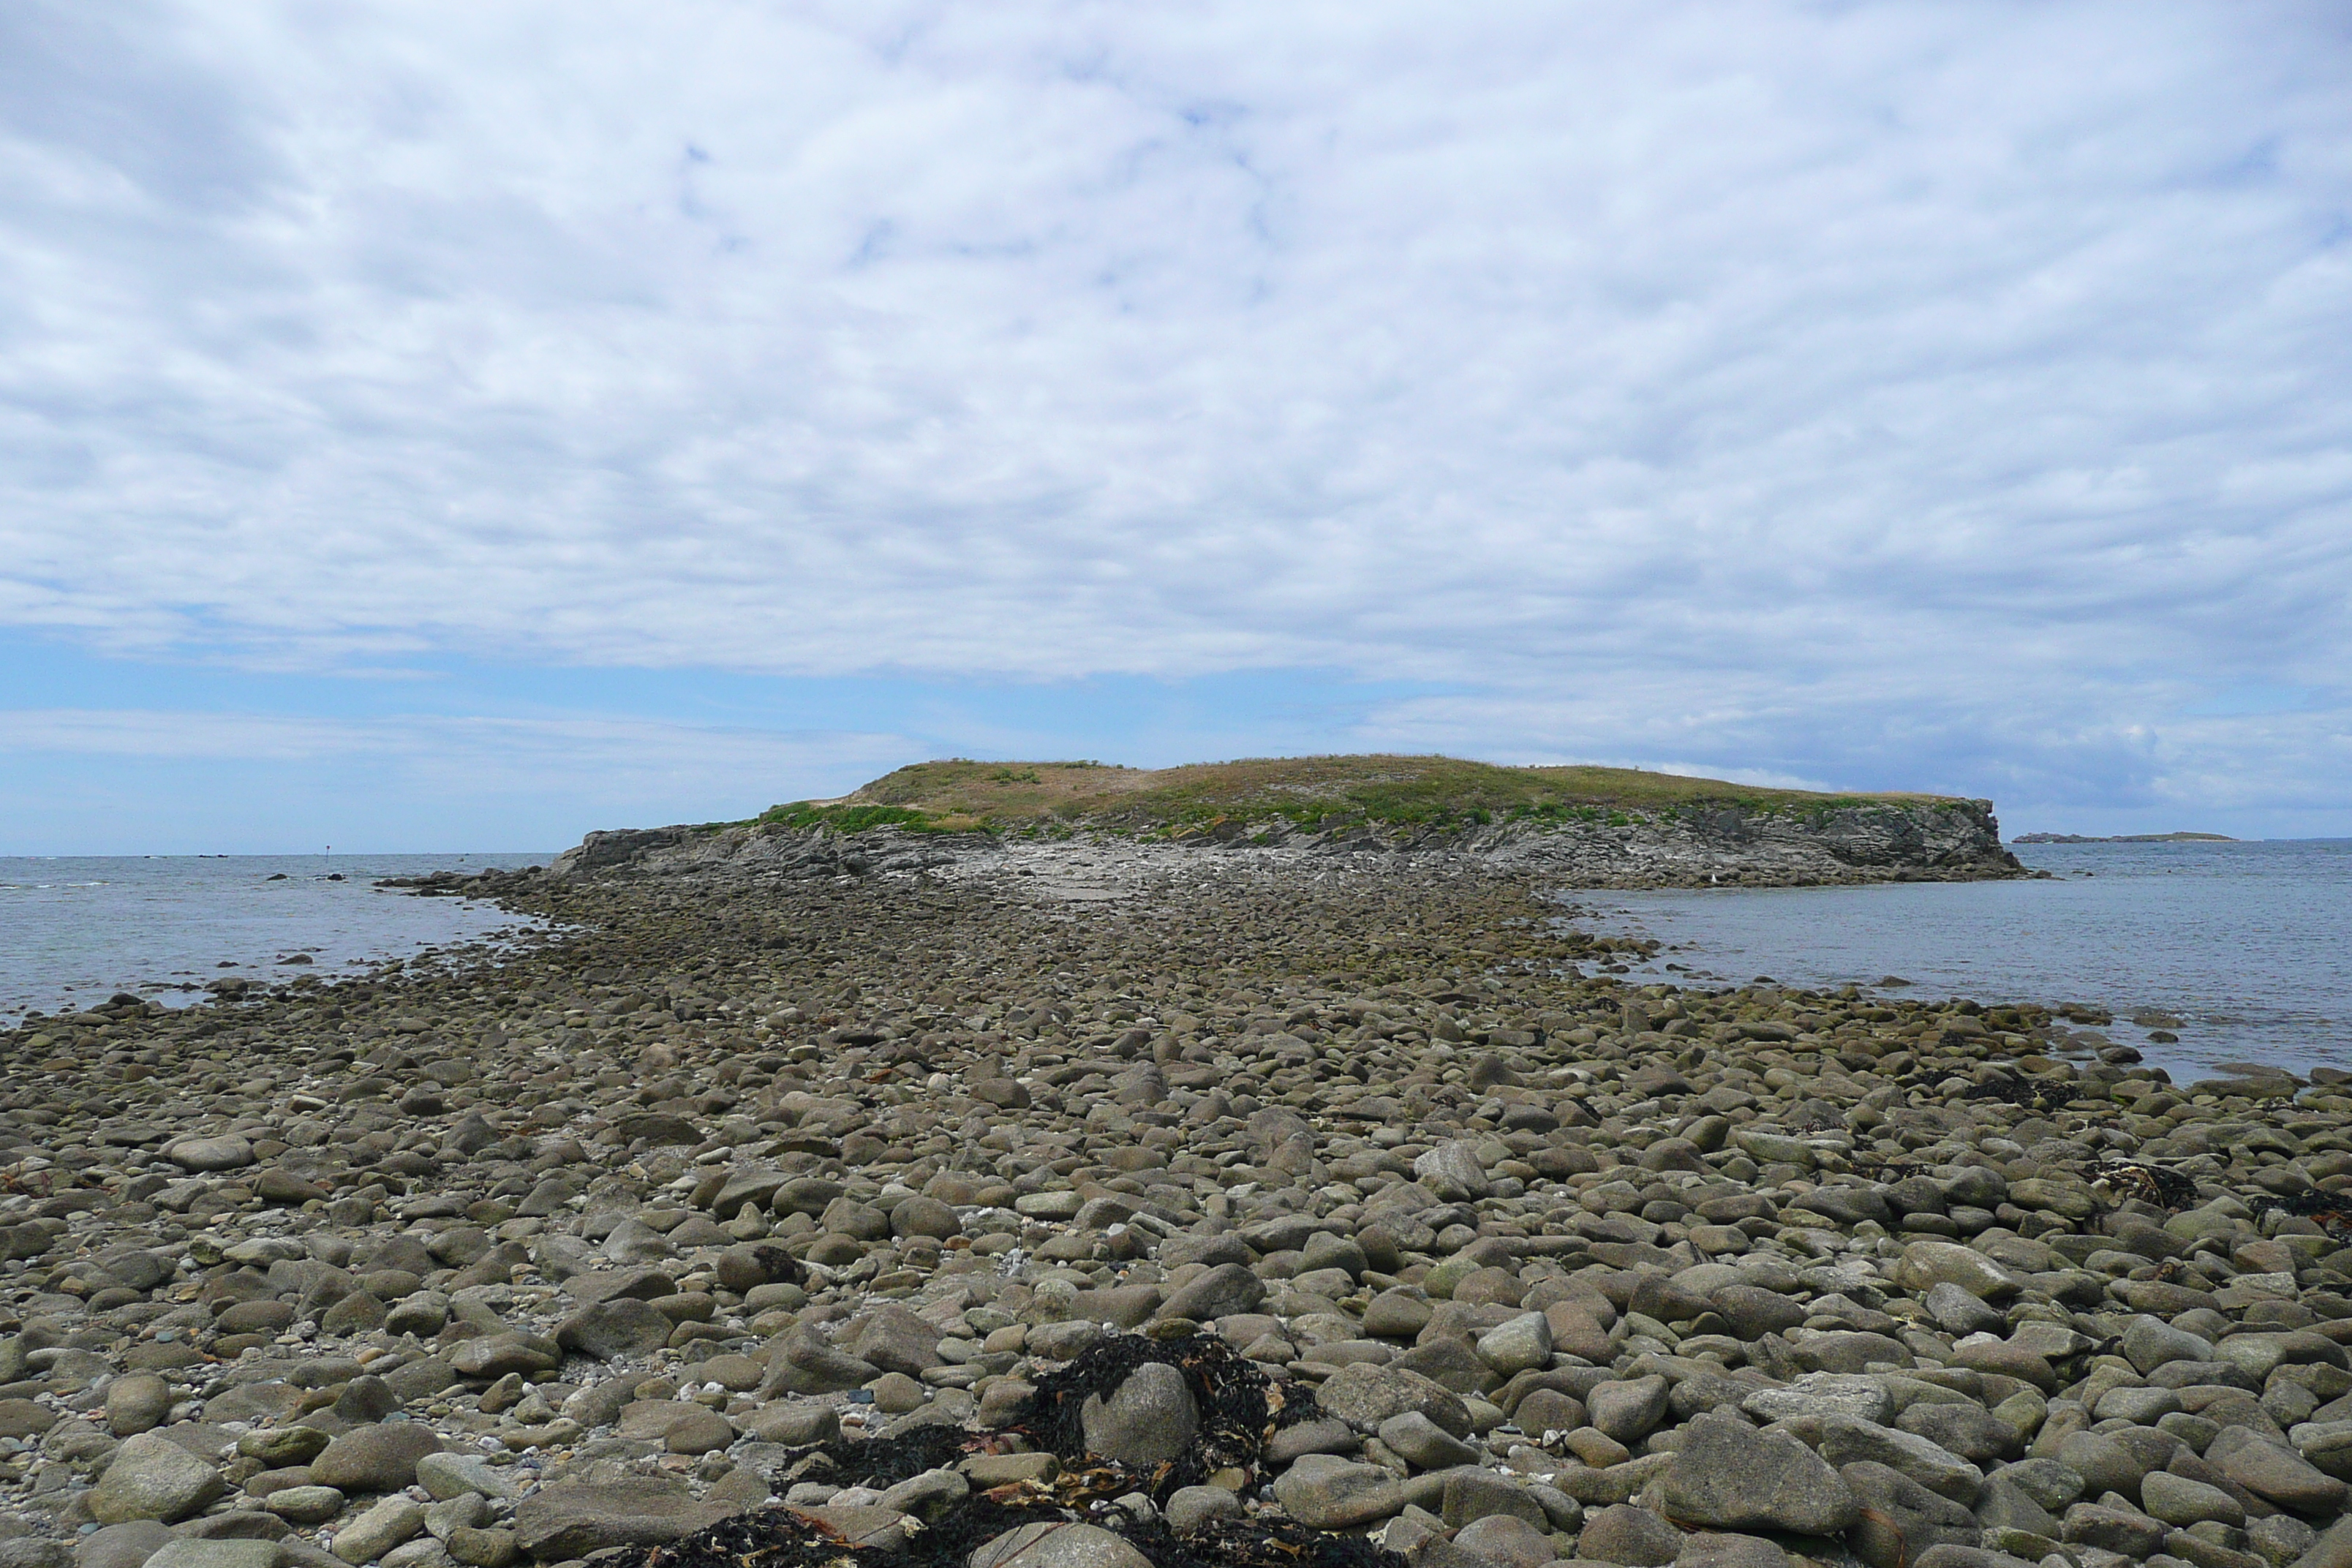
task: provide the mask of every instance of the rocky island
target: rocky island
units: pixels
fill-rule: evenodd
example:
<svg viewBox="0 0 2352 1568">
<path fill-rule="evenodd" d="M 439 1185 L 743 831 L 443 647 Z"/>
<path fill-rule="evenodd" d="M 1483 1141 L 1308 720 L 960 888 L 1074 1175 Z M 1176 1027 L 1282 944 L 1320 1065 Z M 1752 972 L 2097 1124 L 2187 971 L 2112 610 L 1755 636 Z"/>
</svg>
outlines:
<svg viewBox="0 0 2352 1568">
<path fill-rule="evenodd" d="M 1801 886 L 1859 881 L 1977 879 L 2032 876 L 2001 844 L 1990 802 L 1917 795 L 1827 795 L 1608 767 L 1504 767 L 1443 757 L 1369 755 L 1268 760 L 1148 771 L 1091 763 L 929 763 L 901 769 L 837 800 L 780 805 L 750 822 L 594 834 L 556 863 L 557 876 L 670 875 L 756 879 L 893 869 L 994 871 L 1013 863 L 1154 866 L 1173 851 L 1272 852 L 1278 861 L 1360 854 L 1456 861 L 1549 877 L 1569 887 Z"/>
<path fill-rule="evenodd" d="M 1256 815 L 1108 821 L 1096 806 L 985 834 L 919 776 L 909 799 L 788 807 L 767 822 L 592 842 L 552 870 L 441 876 L 417 890 L 492 898 L 551 922 L 529 942 L 264 987 L 223 980 L 209 1004 L 173 1013 L 130 996 L 0 1034 L 0 1555 L 11 1568 L 829 1568 L 925 1563 L 967 1568 L 1534 1568 L 1563 1561 L 1648 1568 L 2352 1568 L 2352 1083 L 2247 1066 L 2175 1085 L 2086 1008 L 1632 981 L 1626 942 L 1582 931 L 1549 866 L 1458 849 L 1539 829 L 1493 805 L 1486 822 Z"/>
<path fill-rule="evenodd" d="M 2020 835 L 2013 842 L 2020 844 L 2157 843 L 2233 843 L 2238 841 L 2227 836 L 2205 832 L 2176 831 L 2159 834 L 2109 836 L 2087 836 L 2042 832 Z"/>
</svg>

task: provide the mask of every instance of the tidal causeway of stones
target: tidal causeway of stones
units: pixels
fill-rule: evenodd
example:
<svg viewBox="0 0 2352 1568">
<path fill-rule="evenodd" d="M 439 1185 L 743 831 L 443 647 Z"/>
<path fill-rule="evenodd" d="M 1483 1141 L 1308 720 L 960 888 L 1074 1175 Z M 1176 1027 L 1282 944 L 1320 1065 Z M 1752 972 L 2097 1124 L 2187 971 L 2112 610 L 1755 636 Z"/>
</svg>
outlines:
<svg viewBox="0 0 2352 1568">
<path fill-rule="evenodd" d="M 1486 866 L 1202 858 L 1035 876 L 1036 866 L 755 879 L 489 873 L 462 886 L 555 922 L 537 942 L 159 1009 L 129 998 L 8 1032 L 0 1106 L 0 1568 L 503 1568 L 522 1563 L 774 1568 L 891 1563 L 1051 1568 L 1223 1563 L 1941 1568 L 2352 1568 L 2352 1251 L 2336 1195 L 2352 1184 L 2347 1076 L 2255 1070 L 2179 1086 L 2099 1032 L 2097 1015 L 1751 986 L 1718 992 L 1639 984 L 1539 883 Z"/>
</svg>

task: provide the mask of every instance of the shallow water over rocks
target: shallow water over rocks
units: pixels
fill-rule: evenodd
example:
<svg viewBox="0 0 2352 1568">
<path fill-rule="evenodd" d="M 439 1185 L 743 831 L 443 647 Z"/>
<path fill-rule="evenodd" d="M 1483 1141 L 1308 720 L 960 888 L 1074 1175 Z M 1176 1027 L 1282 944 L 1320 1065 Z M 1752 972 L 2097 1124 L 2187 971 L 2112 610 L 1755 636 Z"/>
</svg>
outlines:
<svg viewBox="0 0 2352 1568">
<path fill-rule="evenodd" d="M 1596 911 L 1599 930 L 1638 930 L 1668 944 L 1641 973 L 1690 984 L 1709 974 L 1738 984 L 1765 974 L 1790 985 L 1869 984 L 1890 974 L 1913 983 L 1892 994 L 2094 1005 L 2116 1016 L 2104 1032 L 2180 1076 L 2198 1076 L 2226 1061 L 2262 1061 L 2296 1070 L 2352 1065 L 2352 840 L 2202 844 L 2026 845 L 2018 855 L 2050 880 L 1707 891 L 1570 893 L 1572 901 Z M 2178 1041 L 2149 1038 L 2159 1028 Z"/>
<path fill-rule="evenodd" d="M 230 973 L 263 980 L 335 972 L 443 943 L 470 942 L 520 923 L 519 917 L 488 903 L 454 898 L 421 900 L 374 888 L 376 878 L 543 864 L 551 855 L 436 854 L 382 856 L 194 856 L 0 858 L 0 1024 L 13 1023 L 29 1009 L 67 1012 L 124 988 L 173 1006 L 198 996 L 204 983 Z"/>
</svg>

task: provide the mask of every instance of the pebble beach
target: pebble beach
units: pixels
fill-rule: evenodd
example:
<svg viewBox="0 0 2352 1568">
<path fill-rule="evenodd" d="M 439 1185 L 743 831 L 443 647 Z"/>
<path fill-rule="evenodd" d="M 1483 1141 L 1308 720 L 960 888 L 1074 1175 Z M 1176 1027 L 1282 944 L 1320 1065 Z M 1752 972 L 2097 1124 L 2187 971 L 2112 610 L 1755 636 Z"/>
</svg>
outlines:
<svg viewBox="0 0 2352 1568">
<path fill-rule="evenodd" d="M 503 1568 L 520 1563 L 949 1562 L 981 1568 L 1240 1563 L 1895 1568 L 2352 1568 L 2352 1094 L 2346 1073 L 2254 1067 L 2179 1084 L 2106 1036 L 2103 1014 L 1763 985 L 1684 989 L 1628 977 L 1629 941 L 1590 936 L 1540 880 L 1489 868 L 1367 856 L 1091 857 L 1042 850 L 950 874 L 571 879 L 499 870 L 443 882 L 551 923 L 514 946 L 277 985 L 220 982 L 212 1003 L 174 1012 L 130 996 L 0 1035 L 0 1568 Z"/>
</svg>

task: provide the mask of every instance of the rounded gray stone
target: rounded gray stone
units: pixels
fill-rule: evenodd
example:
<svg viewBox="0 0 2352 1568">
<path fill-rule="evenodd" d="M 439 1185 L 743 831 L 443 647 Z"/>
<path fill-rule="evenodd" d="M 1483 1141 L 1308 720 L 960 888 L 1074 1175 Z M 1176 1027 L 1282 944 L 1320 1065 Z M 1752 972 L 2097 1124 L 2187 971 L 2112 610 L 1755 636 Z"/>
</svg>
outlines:
<svg viewBox="0 0 2352 1568">
<path fill-rule="evenodd" d="M 1497 1568 L 1547 1568 L 1557 1557 L 1547 1531 L 1516 1515 L 1498 1514 L 1477 1519 L 1459 1528 L 1452 1543 L 1479 1561 Z"/>
<path fill-rule="evenodd" d="M 2084 1431 L 2069 1434 L 2061 1443 L 2055 1458 L 2082 1478 L 2084 1494 L 2095 1498 L 2110 1490 L 2136 1500 L 2147 1468 L 2126 1448 L 2106 1434 Z"/>
<path fill-rule="evenodd" d="M 953 1209 L 937 1199 L 917 1194 L 900 1200 L 889 1213 L 890 1235 L 898 1237 L 917 1237 L 945 1240 L 961 1234 L 961 1225 Z"/>
<path fill-rule="evenodd" d="M 1760 1389 L 1744 1397 L 1741 1408 L 1766 1422 L 1839 1414 L 1878 1424 L 1892 1415 L 1893 1401 L 1881 1379 L 1864 1374 L 1814 1373 L 1799 1375 L 1788 1387 Z"/>
<path fill-rule="evenodd" d="M 1736 1416 L 1702 1415 L 1688 1424 L 1684 1444 L 1663 1472 L 1660 1493 L 1664 1512 L 1675 1521 L 1696 1527 L 1737 1531 L 1759 1528 L 1820 1535 L 1839 1534 L 1853 1524 L 1859 1508 L 1852 1490 L 1823 1458 L 1786 1433 L 1759 1431 Z"/>
<path fill-rule="evenodd" d="M 356 1565 L 370 1563 L 425 1531 L 424 1508 L 404 1494 L 386 1496 L 336 1531 L 330 1551 L 346 1563 Z"/>
<path fill-rule="evenodd" d="M 1136 1368 L 1105 1402 L 1099 1395 L 1090 1395 L 1081 1409 L 1082 1426 L 1087 1449 L 1102 1457 L 1140 1468 L 1179 1458 L 1192 1443 L 1199 1429 L 1199 1414 L 1183 1373 L 1165 1363 L 1149 1363 Z"/>
<path fill-rule="evenodd" d="M 1840 1415 L 1831 1415 L 1822 1418 L 1820 1458 L 1838 1466 L 1867 1460 L 1884 1464 L 1963 1506 L 1973 1506 L 1985 1479 L 1980 1468 L 1925 1436 Z"/>
<path fill-rule="evenodd" d="M 277 1568 L 281 1553 L 276 1542 L 257 1539 L 194 1539 L 182 1537 L 165 1543 L 146 1562 L 150 1568 Z"/>
<path fill-rule="evenodd" d="M 75 1568 L 138 1568 L 173 1536 L 168 1526 L 156 1520 L 140 1520 L 103 1527 L 79 1541 L 74 1547 Z"/>
<path fill-rule="evenodd" d="M 425 1455 L 442 1451 L 442 1442 L 429 1427 L 418 1422 L 397 1422 L 362 1426 L 333 1439 L 310 1464 L 313 1484 L 333 1487 L 348 1494 L 392 1492 L 415 1482 L 417 1462 Z"/>
<path fill-rule="evenodd" d="M 270 1493 L 262 1503 L 266 1510 L 301 1526 L 325 1523 L 341 1512 L 345 1505 L 344 1494 L 335 1488 L 311 1485 L 288 1488 Z"/>
<path fill-rule="evenodd" d="M 415 1479 L 434 1499 L 445 1500 L 472 1494 L 492 1499 L 512 1499 L 521 1492 L 513 1471 L 491 1465 L 483 1458 L 457 1453 L 441 1452 L 420 1456 L 415 1464 Z"/>
<path fill-rule="evenodd" d="M 2150 1516 L 2170 1525 L 2183 1528 L 2204 1521 L 2217 1521 L 2235 1529 L 2244 1524 L 2245 1511 L 2236 1500 L 2220 1488 L 2160 1470 L 2146 1476 L 2141 1486 L 2141 1507 Z"/>
<path fill-rule="evenodd" d="M 649 1302 L 630 1296 L 589 1304 L 570 1315 L 558 1325 L 555 1339 L 561 1347 L 601 1361 L 647 1356 L 666 1345 L 676 1325 Z"/>
<path fill-rule="evenodd" d="M 1989 1331 L 1999 1332 L 2008 1324 L 2004 1314 L 1959 1285 L 1948 1281 L 1937 1282 L 1922 1298 L 1922 1305 L 1938 1328 L 1956 1336 Z"/>
<path fill-rule="evenodd" d="M 2137 1370 L 2145 1375 L 2161 1365 L 2176 1362 L 2210 1362 L 2215 1356 L 2212 1342 L 2147 1314 L 2137 1315 L 2121 1338 L 2119 1350 Z"/>
<path fill-rule="evenodd" d="M 1664 1376 L 1654 1375 L 1634 1380 L 1604 1382 L 1595 1385 L 1586 1399 L 1591 1426 L 1617 1442 L 1630 1446 L 1655 1429 L 1665 1414 L 1672 1386 Z"/>
<path fill-rule="evenodd" d="M 1375 1432 L 1388 1418 L 1409 1410 L 1417 1410 L 1443 1429 L 1458 1437 L 1468 1437 L 1473 1427 L 1468 1407 L 1462 1398 L 1433 1380 L 1405 1368 L 1360 1363 L 1346 1366 L 1326 1379 L 1317 1391 L 1318 1403 L 1327 1414 L 1344 1421 L 1360 1432 Z"/>
<path fill-rule="evenodd" d="M 1247 1268 L 1238 1264 L 1223 1264 L 1186 1284 L 1164 1300 L 1158 1310 L 1158 1317 L 1205 1322 L 1223 1317 L 1255 1311 L 1265 1297 L 1265 1285 Z"/>
<path fill-rule="evenodd" d="M 1150 1560 L 1118 1535 L 1093 1525 L 1071 1522 L 1042 1521 L 1021 1526 L 990 1540 L 973 1551 L 967 1560 L 968 1568 L 1151 1568 Z"/>
<path fill-rule="evenodd" d="M 1381 1423 L 1377 1433 L 1382 1444 L 1418 1469 L 1436 1469 L 1478 1462 L 1479 1452 L 1475 1447 L 1447 1432 L 1418 1411 L 1408 1411 Z"/>
<path fill-rule="evenodd" d="M 1298 1459 L 1274 1484 L 1275 1496 L 1288 1514 L 1314 1529 L 1347 1530 L 1367 1525 L 1400 1511 L 1405 1501 L 1403 1490 L 1391 1472 L 1382 1468 L 1327 1455 L 1307 1455 Z"/>
<path fill-rule="evenodd" d="M 105 1407 L 109 1427 L 118 1437 L 130 1437 L 162 1426 L 168 1417 L 173 1400 L 171 1387 L 162 1376 L 151 1372 L 132 1372 L 114 1378 L 106 1388 Z"/>
<path fill-rule="evenodd" d="M 1788 1568 L 1791 1558 L 1777 1542 L 1761 1537 L 1738 1533 L 1696 1532 L 1685 1539 L 1673 1568 Z"/>
<path fill-rule="evenodd" d="M 2023 1447 L 2022 1435 L 2007 1422 L 1974 1403 L 1915 1403 L 1903 1411 L 1895 1423 L 1897 1429 L 1925 1438 L 1961 1458 L 1981 1466 L 2019 1458 Z"/>
<path fill-rule="evenodd" d="M 731 1512 L 726 1505 L 696 1500 L 677 1483 L 665 1479 L 633 1477 L 597 1484 L 562 1480 L 521 1500 L 516 1509 L 515 1531 L 522 1550 L 541 1560 L 564 1561 L 614 1546 L 657 1545 L 693 1533 Z"/>
<path fill-rule="evenodd" d="M 185 1138 L 168 1145 L 163 1156 L 191 1173 L 209 1173 L 242 1169 L 257 1163 L 252 1145 L 242 1135 L 227 1134 L 215 1137 Z"/>
<path fill-rule="evenodd" d="M 122 1444 L 88 1500 L 91 1516 L 103 1525 L 146 1518 L 172 1523 L 197 1512 L 226 1489 L 217 1470 L 167 1436 L 150 1431 L 131 1437 Z"/>
<path fill-rule="evenodd" d="M 1162 1512 L 1171 1529 L 1180 1535 L 1191 1533 L 1205 1523 L 1215 1521 L 1236 1520 L 1244 1517 L 1246 1511 L 1238 1495 L 1223 1488 L 1203 1484 L 1179 1489 L 1169 1500 Z"/>
<path fill-rule="evenodd" d="M 1577 1540 L 1576 1555 L 1579 1559 L 1618 1564 L 1624 1568 L 1659 1568 L 1673 1562 L 1680 1550 L 1684 1532 L 1646 1508 L 1622 1503 L 1604 1507 L 1588 1515 Z"/>
<path fill-rule="evenodd" d="M 1541 1312 L 1524 1312 L 1479 1337 L 1476 1352 L 1496 1374 L 1507 1378 L 1518 1373 L 1549 1366 L 1554 1350 L 1549 1321 Z"/>
</svg>

